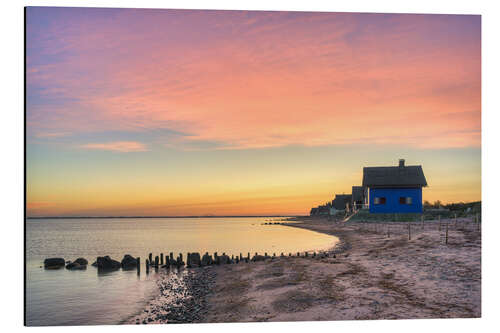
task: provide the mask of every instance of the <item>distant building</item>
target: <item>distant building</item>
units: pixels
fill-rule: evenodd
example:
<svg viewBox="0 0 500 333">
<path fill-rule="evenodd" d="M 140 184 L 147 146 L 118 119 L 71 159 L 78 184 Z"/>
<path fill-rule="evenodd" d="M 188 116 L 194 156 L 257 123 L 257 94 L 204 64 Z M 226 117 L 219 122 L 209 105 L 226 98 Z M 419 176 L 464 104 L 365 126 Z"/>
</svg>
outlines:
<svg viewBox="0 0 500 333">
<path fill-rule="evenodd" d="M 361 209 L 365 206 L 365 188 L 362 186 L 352 186 L 352 199 L 351 206 L 354 211 Z"/>
<path fill-rule="evenodd" d="M 351 206 L 352 196 L 351 194 L 336 194 L 334 199 L 332 202 L 332 206 L 331 213 L 332 215 L 336 213 L 336 212 L 349 211 L 351 210 Z"/>
<path fill-rule="evenodd" d="M 367 188 L 369 208 L 370 213 L 420 213 L 423 211 L 422 200 L 422 188 L 428 185 L 421 166 L 405 166 L 405 160 L 401 159 L 398 166 L 384 167 L 363 167 L 363 179 L 362 186 Z"/>
<path fill-rule="evenodd" d="M 321 205 L 317 207 L 311 208 L 310 212 L 310 216 L 327 215 L 331 214 L 330 213 L 331 203 L 326 203 L 325 205 Z"/>
<path fill-rule="evenodd" d="M 327 204 L 319 206 L 318 209 L 318 214 L 321 215 L 329 215 L 330 211 L 330 203 L 327 203 Z"/>
</svg>

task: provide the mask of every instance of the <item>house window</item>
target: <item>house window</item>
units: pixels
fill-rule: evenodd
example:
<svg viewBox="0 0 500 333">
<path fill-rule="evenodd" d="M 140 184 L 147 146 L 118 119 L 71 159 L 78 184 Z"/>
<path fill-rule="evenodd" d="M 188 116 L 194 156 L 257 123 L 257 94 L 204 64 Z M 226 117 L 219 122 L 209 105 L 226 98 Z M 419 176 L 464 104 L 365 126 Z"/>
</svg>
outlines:
<svg viewBox="0 0 500 333">
<path fill-rule="evenodd" d="M 386 204 L 386 198 L 384 197 L 375 197 L 374 200 L 374 204 L 377 205 L 382 205 Z"/>
<path fill-rule="evenodd" d="M 400 197 L 399 199 L 399 203 L 402 205 L 411 205 L 412 203 L 412 198 L 410 197 Z"/>
</svg>

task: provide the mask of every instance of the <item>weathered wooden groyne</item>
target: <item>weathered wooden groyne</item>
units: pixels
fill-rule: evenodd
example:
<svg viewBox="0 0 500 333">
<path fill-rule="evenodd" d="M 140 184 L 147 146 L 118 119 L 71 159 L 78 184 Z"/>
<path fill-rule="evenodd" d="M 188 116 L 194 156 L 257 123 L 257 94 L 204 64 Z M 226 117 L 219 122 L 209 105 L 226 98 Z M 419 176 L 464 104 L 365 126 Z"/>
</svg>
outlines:
<svg viewBox="0 0 500 333">
<path fill-rule="evenodd" d="M 144 265 L 147 274 L 154 268 L 156 272 L 160 269 L 167 269 L 194 268 L 215 265 L 222 265 L 248 263 L 269 260 L 273 260 L 277 258 L 276 253 L 269 255 L 266 251 L 263 255 L 256 252 L 252 257 L 249 251 L 245 257 L 242 253 L 229 256 L 224 252 L 220 255 L 216 251 L 212 255 L 206 252 L 202 255 L 198 252 L 187 252 L 186 262 L 181 252 L 175 258 L 173 251 L 168 254 L 161 253 L 153 257 L 153 253 L 149 253 Z M 97 257 L 95 261 L 92 265 L 98 269 L 107 271 L 120 269 L 127 270 L 136 270 L 139 275 L 141 271 L 141 261 L 140 257 L 134 257 L 126 253 L 121 261 L 114 260 L 109 256 Z M 62 258 L 47 258 L 44 262 L 44 269 L 58 269 L 64 267 L 70 270 L 86 269 L 88 262 L 85 258 L 79 258 L 74 261 L 66 261 Z M 287 257 L 282 251 L 279 258 L 291 258 L 295 257 L 310 258 L 323 258 L 331 256 L 335 257 L 335 251 L 303 251 L 294 255 L 290 252 Z"/>
</svg>

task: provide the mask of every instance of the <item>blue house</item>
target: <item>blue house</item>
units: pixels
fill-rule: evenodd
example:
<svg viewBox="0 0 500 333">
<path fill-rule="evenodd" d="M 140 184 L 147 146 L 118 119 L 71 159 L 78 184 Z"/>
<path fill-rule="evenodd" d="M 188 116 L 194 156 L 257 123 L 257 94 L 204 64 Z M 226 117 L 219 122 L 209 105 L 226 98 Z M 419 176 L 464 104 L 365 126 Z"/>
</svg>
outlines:
<svg viewBox="0 0 500 333">
<path fill-rule="evenodd" d="M 422 188 L 428 185 L 421 166 L 405 166 L 405 160 L 401 159 L 398 166 L 384 167 L 363 167 L 363 187 L 368 188 L 368 201 L 370 213 L 422 213 L 423 209 L 422 200 Z"/>
</svg>

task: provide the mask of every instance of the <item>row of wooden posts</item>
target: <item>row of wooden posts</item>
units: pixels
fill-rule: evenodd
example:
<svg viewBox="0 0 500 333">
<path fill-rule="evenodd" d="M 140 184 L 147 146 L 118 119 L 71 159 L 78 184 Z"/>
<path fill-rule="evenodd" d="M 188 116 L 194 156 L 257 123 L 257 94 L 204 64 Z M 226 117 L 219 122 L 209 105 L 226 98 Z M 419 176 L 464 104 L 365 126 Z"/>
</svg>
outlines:
<svg viewBox="0 0 500 333">
<path fill-rule="evenodd" d="M 476 224 L 477 231 L 480 231 L 480 223 L 479 214 L 476 214 L 474 220 L 475 226 Z M 448 240 L 449 224 L 450 223 L 446 222 L 445 227 L 445 244 L 448 244 Z M 408 240 L 411 240 L 412 233 L 411 222 L 407 224 L 408 232 Z M 438 218 L 438 231 L 442 231 L 441 215 L 439 215 Z M 421 229 L 424 230 L 425 222 L 424 216 L 422 214 L 421 219 Z M 457 214 L 455 214 L 454 217 L 454 225 L 456 229 L 458 225 L 458 223 Z M 387 225 L 387 238 L 390 238 L 390 225 Z M 378 229 L 376 225 L 376 232 L 378 232 Z"/>
<path fill-rule="evenodd" d="M 153 257 L 153 253 L 149 253 L 148 257 L 145 262 L 146 273 L 149 274 L 150 268 L 155 268 L 156 270 L 160 267 L 169 268 L 171 266 L 179 268 L 183 267 L 187 264 L 183 260 L 183 256 L 181 252 L 175 261 L 171 251 L 168 257 L 162 253 L 158 256 Z M 275 252 L 271 257 L 266 251 L 262 257 L 256 252 L 252 259 L 250 255 L 250 251 L 245 258 L 241 253 L 237 256 L 232 255 L 230 259 L 232 263 L 248 262 L 269 259 L 273 259 L 277 257 Z M 318 253 L 315 251 L 311 253 L 311 258 L 320 257 L 328 257 L 331 253 L 320 251 Z M 141 264 L 140 257 L 137 257 L 137 271 L 140 275 Z M 309 257 L 309 251 L 304 251 L 303 257 Z M 213 256 L 216 260 L 219 257 L 216 251 Z M 280 257 L 286 257 L 286 256 L 282 251 Z M 301 252 L 297 252 L 297 257 L 301 257 Z M 294 255 L 290 252 L 287 257 L 292 257 Z M 229 258 L 224 252 L 222 256 Z M 336 256 L 334 253 L 333 255 L 334 259 Z M 205 255 L 209 255 L 207 251 Z M 215 260 L 212 263 L 215 264 Z M 190 267 L 188 263 L 187 267 Z M 189 258 L 190 253 L 188 253 Z M 175 263 L 171 265 L 170 263 Z"/>
</svg>

